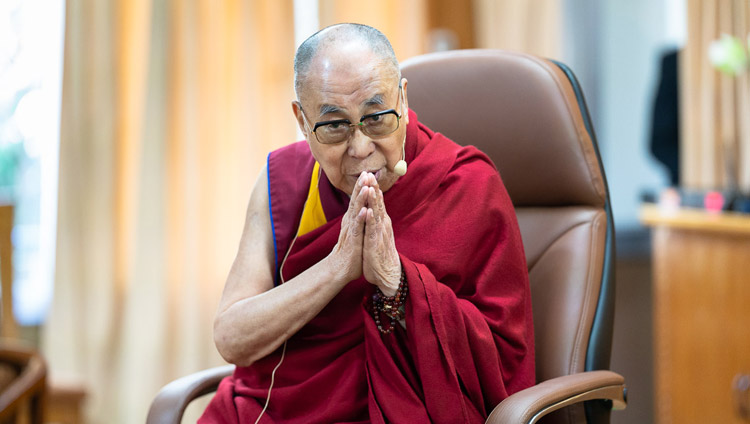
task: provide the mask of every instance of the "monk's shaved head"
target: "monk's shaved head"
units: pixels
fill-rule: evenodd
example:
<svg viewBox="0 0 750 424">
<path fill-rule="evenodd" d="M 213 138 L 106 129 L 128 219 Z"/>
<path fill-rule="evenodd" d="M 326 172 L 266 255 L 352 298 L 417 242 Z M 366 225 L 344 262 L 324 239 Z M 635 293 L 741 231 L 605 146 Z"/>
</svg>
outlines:
<svg viewBox="0 0 750 424">
<path fill-rule="evenodd" d="M 392 47 L 385 35 L 375 28 L 366 25 L 350 23 L 344 23 L 327 27 L 317 32 L 304 41 L 297 50 L 294 60 L 294 74 L 295 90 L 298 97 L 307 78 L 313 61 L 318 55 L 328 54 L 345 44 L 352 43 L 357 43 L 368 49 L 382 61 L 383 65 L 392 71 L 396 80 L 400 80 L 400 68 Z"/>
</svg>

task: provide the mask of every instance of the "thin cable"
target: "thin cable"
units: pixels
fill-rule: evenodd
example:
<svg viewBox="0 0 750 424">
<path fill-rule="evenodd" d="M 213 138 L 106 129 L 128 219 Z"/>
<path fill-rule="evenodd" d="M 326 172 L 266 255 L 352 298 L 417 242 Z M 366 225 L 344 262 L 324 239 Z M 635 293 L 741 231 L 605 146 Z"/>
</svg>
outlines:
<svg viewBox="0 0 750 424">
<path fill-rule="evenodd" d="M 287 345 L 287 341 L 285 341 L 283 347 L 282 354 L 280 360 L 273 370 L 272 372 L 270 384 L 266 401 L 264 407 L 255 422 L 255 424 L 258 424 L 261 418 L 265 412 L 270 402 L 271 393 L 275 378 L 275 373 L 282 363 L 284 359 Z"/>
</svg>

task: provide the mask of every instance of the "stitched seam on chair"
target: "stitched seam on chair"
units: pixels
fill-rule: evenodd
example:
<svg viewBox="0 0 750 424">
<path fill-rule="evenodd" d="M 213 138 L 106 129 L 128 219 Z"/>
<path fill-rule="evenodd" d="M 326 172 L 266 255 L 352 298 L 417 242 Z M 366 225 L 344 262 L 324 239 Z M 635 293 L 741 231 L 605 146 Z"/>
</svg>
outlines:
<svg viewBox="0 0 750 424">
<path fill-rule="evenodd" d="M 529 268 L 529 273 L 531 273 L 534 266 L 546 256 L 549 254 L 549 250 L 558 242 L 565 236 L 574 230 L 582 226 L 592 224 L 585 220 L 584 222 L 578 223 L 572 226 L 562 233 L 557 237 L 544 249 L 544 253 L 539 256 L 539 260 L 536 261 L 533 266 Z M 567 366 L 568 370 L 568 374 L 572 373 L 572 365 L 575 361 L 577 350 L 580 328 L 576 330 L 576 336 L 573 348 L 571 359 Z M 584 299 L 584 307 L 589 299 Z"/>
<path fill-rule="evenodd" d="M 568 111 L 568 115 L 572 121 L 572 124 L 578 136 L 579 143 L 578 144 L 585 159 L 588 156 L 584 145 L 579 141 L 585 137 L 591 140 L 591 144 L 593 147 L 593 140 L 586 130 L 582 131 L 580 124 L 579 126 L 573 117 L 574 117 L 578 111 L 578 107 L 574 110 L 567 96 L 562 88 L 562 83 L 557 73 L 556 73 L 549 69 L 549 65 L 545 62 L 540 60 L 539 63 L 544 70 L 551 76 L 556 83 L 556 88 L 564 100 L 565 105 Z M 588 161 L 586 161 L 586 169 L 589 175 L 589 179 L 593 182 L 595 187 L 603 185 L 603 178 L 594 178 L 594 173 Z M 604 202 L 606 202 L 606 195 L 603 193 L 599 193 L 598 187 L 594 189 L 595 192 L 600 199 Z M 530 58 L 525 58 L 531 61 L 535 61 Z M 595 152 L 588 152 L 595 154 Z"/>
<path fill-rule="evenodd" d="M 588 221 L 581 221 L 573 224 L 550 241 L 542 250 L 543 253 L 539 255 L 535 261 L 531 264 L 526 263 L 530 272 L 536 265 L 547 253 L 551 247 L 570 232 L 576 228 L 580 226 L 585 225 L 589 223 Z"/>
<path fill-rule="evenodd" d="M 575 366 L 575 362 L 578 355 L 584 342 L 583 338 L 586 331 L 580 318 L 587 311 L 590 304 L 592 295 L 591 290 L 592 281 L 591 276 L 594 271 L 594 262 L 593 258 L 594 248 L 594 242 L 600 222 L 600 217 L 596 217 L 594 221 L 591 224 L 591 229 L 589 245 L 590 246 L 589 255 L 590 260 L 589 267 L 586 277 L 586 282 L 584 303 L 578 320 L 579 324 L 577 330 L 573 353 L 569 367 L 571 373 L 580 372 Z"/>
<path fill-rule="evenodd" d="M 591 300 L 591 279 L 590 277 L 593 272 L 594 262 L 593 258 L 594 248 L 594 241 L 596 234 L 596 230 L 599 219 L 597 217 L 591 224 L 591 228 L 589 244 L 589 256 L 590 260 L 588 270 L 586 274 L 586 279 L 585 295 L 578 321 L 579 325 L 576 331 L 576 335 L 573 348 L 573 354 L 571 355 L 570 362 L 568 366 L 570 375 L 579 371 L 576 366 L 578 361 L 577 360 L 581 348 L 583 336 L 585 329 L 581 319 L 588 309 L 588 306 Z M 568 422 L 574 422 L 575 414 L 573 408 L 569 407 L 566 410 Z"/>
</svg>

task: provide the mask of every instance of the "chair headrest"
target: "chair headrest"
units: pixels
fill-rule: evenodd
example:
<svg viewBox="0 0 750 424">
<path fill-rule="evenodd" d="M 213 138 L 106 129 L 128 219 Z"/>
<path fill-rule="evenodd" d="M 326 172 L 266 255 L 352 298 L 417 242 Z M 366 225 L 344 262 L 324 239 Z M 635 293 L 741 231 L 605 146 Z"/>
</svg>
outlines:
<svg viewBox="0 0 750 424">
<path fill-rule="evenodd" d="M 580 205 L 604 206 L 606 197 L 606 190 L 593 140 L 586 127 L 587 112 L 579 104 L 573 84 L 563 70 L 553 62 L 529 55 L 497 50 L 461 50 L 424 55 L 402 62 L 402 73 L 408 80 L 407 92 L 409 107 L 417 112 L 420 120 L 433 130 L 441 132 L 461 145 L 474 145 L 491 157 L 497 167 L 515 206 L 547 206 Z"/>
</svg>

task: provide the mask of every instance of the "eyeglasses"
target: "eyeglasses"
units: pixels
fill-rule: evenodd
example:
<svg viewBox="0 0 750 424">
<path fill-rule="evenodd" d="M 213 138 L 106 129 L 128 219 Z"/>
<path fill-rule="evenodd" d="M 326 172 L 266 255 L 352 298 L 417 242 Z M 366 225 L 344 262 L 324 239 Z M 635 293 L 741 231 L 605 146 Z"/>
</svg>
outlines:
<svg viewBox="0 0 750 424">
<path fill-rule="evenodd" d="M 359 123 L 352 123 L 346 119 L 342 119 L 318 122 L 313 127 L 312 131 L 315 135 L 318 142 L 322 144 L 336 144 L 347 141 L 353 134 L 357 127 L 367 136 L 374 139 L 385 137 L 395 132 L 399 126 L 401 116 L 394 108 L 382 111 L 365 115 L 361 117 Z M 399 98 L 403 99 L 402 89 L 399 85 Z M 302 112 L 305 122 L 309 128 L 309 123 L 303 111 Z"/>
</svg>

